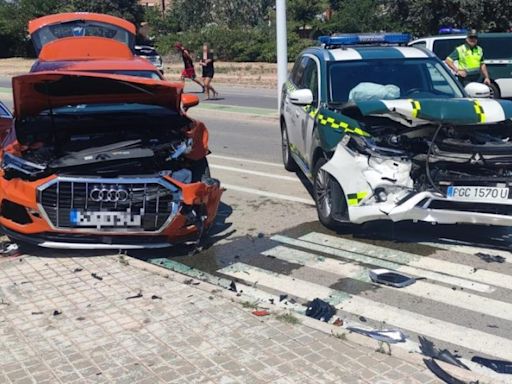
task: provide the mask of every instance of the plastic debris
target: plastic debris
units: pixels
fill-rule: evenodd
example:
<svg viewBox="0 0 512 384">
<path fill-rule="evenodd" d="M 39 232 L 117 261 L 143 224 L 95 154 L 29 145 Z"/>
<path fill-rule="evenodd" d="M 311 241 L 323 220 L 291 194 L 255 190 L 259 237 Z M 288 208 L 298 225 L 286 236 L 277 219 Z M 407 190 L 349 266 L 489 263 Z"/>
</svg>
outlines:
<svg viewBox="0 0 512 384">
<path fill-rule="evenodd" d="M 83 269 L 81 268 L 75 268 L 73 271 L 73 273 L 77 273 L 83 271 Z"/>
<path fill-rule="evenodd" d="M 151 298 L 153 300 L 162 300 L 162 297 L 156 295 L 152 295 Z"/>
<path fill-rule="evenodd" d="M 139 291 L 138 294 L 131 296 L 126 298 L 126 300 L 141 298 L 143 297 L 142 291 Z"/>
<path fill-rule="evenodd" d="M 324 301 L 318 298 L 316 298 L 308 304 L 305 315 L 321 321 L 328 322 L 336 312 L 335 307 Z"/>
<path fill-rule="evenodd" d="M 53 311 L 53 316 L 57 316 L 62 314 L 62 311 L 56 310 Z"/>
<path fill-rule="evenodd" d="M 17 244 L 12 242 L 2 242 L 0 248 L 0 254 L 9 254 L 9 255 L 18 251 L 19 248 Z"/>
<path fill-rule="evenodd" d="M 479 252 L 475 255 L 477 256 L 482 260 L 488 263 L 495 262 L 499 263 L 503 263 L 507 260 L 503 257 L 498 255 L 493 255 Z"/>
<path fill-rule="evenodd" d="M 289 296 L 286 294 L 281 294 L 279 297 L 279 302 L 281 302 L 287 298 Z"/>
<path fill-rule="evenodd" d="M 512 362 L 504 360 L 494 360 L 481 357 L 477 356 L 473 356 L 471 360 L 472 361 L 479 364 L 491 369 L 497 373 L 506 374 L 512 374 Z"/>
<path fill-rule="evenodd" d="M 235 292 L 237 292 L 237 288 L 235 282 L 232 280 L 229 286 L 229 290 Z"/>
<path fill-rule="evenodd" d="M 252 311 L 252 314 L 256 316 L 261 317 L 270 315 L 270 312 L 266 310 L 256 310 Z"/>
<path fill-rule="evenodd" d="M 91 276 L 96 279 L 102 281 L 103 279 L 102 277 L 95 273 L 91 273 Z"/>
<path fill-rule="evenodd" d="M 469 382 L 463 381 L 452 376 L 441 368 L 434 359 L 422 359 L 431 372 L 437 377 L 444 382 L 448 384 L 478 384 L 478 381 L 473 381 Z"/>
<path fill-rule="evenodd" d="M 366 330 L 361 328 L 349 326 L 347 329 L 353 332 L 370 337 L 378 341 L 386 343 L 393 344 L 407 341 L 406 340 L 406 335 L 402 331 L 395 329 L 373 330 Z"/>
<path fill-rule="evenodd" d="M 334 326 L 341 326 L 345 323 L 344 322 L 341 318 L 337 318 L 333 323 Z"/>
<path fill-rule="evenodd" d="M 398 288 L 402 288 L 413 284 L 416 282 L 416 278 L 405 275 L 398 272 L 386 269 L 374 269 L 369 271 L 369 277 L 373 282 L 390 286 Z"/>
<path fill-rule="evenodd" d="M 465 365 L 454 355 L 449 351 L 445 349 L 441 350 L 437 349 L 434 345 L 434 343 L 423 336 L 417 336 L 420 343 L 420 351 L 425 355 L 445 362 L 459 367 L 468 370 L 470 369 Z"/>
</svg>

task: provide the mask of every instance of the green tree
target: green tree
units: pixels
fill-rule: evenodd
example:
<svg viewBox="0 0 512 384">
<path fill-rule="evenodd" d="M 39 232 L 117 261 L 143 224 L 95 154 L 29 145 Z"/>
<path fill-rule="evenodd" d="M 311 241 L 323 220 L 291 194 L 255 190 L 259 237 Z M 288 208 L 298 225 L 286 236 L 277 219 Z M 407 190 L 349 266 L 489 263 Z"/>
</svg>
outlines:
<svg viewBox="0 0 512 384">
<path fill-rule="evenodd" d="M 287 11 L 289 16 L 292 20 L 297 22 L 304 30 L 308 23 L 312 23 L 315 19 L 316 15 L 320 14 L 322 12 L 323 8 L 321 4 L 317 2 L 313 2 L 309 0 L 288 0 Z"/>
<path fill-rule="evenodd" d="M 140 5 L 137 0 L 70 0 L 68 4 L 73 11 L 88 12 L 93 12 L 109 14 L 111 15 L 120 17 L 130 21 L 138 25 L 144 18 L 144 7 Z"/>
</svg>

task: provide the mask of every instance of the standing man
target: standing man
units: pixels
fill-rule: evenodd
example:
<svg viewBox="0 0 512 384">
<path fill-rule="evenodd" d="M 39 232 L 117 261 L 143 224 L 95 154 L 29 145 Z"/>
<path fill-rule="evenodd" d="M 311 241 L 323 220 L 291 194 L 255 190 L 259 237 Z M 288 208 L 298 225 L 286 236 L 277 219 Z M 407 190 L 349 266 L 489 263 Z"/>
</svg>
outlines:
<svg viewBox="0 0 512 384">
<path fill-rule="evenodd" d="M 484 79 L 484 83 L 489 86 L 491 83 L 487 69 L 484 63 L 484 58 L 483 49 L 477 45 L 478 41 L 478 35 L 476 30 L 473 29 L 468 32 L 465 43 L 455 48 L 455 50 L 446 58 L 445 62 L 456 74 L 458 78 L 464 86 L 471 82 L 478 81 L 481 73 Z M 455 65 L 454 61 L 458 61 L 458 66 Z"/>
<path fill-rule="evenodd" d="M 186 78 L 190 79 L 202 87 L 204 93 L 205 87 L 196 79 L 196 75 L 192 58 L 191 59 L 190 53 L 180 42 L 176 42 L 175 47 L 177 51 L 181 53 L 184 65 L 184 69 L 181 74 L 181 81 L 185 81 Z"/>
</svg>

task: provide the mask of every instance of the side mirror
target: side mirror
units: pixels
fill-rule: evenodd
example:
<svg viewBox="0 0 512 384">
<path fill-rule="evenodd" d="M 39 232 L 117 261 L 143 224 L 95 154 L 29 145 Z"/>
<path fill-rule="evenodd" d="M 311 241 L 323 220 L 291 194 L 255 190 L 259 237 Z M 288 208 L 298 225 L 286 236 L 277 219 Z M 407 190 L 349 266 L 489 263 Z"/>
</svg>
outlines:
<svg viewBox="0 0 512 384">
<path fill-rule="evenodd" d="M 301 89 L 291 92 L 291 93 L 288 97 L 292 104 L 298 105 L 302 106 L 311 104 L 313 101 L 313 95 L 310 89 Z"/>
<path fill-rule="evenodd" d="M 465 90 L 468 95 L 473 98 L 489 98 L 491 95 L 491 91 L 489 87 L 487 85 L 475 82 L 471 82 L 465 86 Z"/>
<path fill-rule="evenodd" d="M 183 93 L 181 99 L 183 107 L 185 111 L 192 107 L 193 107 L 199 104 L 199 97 L 195 95 L 185 93 L 184 95 Z"/>
</svg>

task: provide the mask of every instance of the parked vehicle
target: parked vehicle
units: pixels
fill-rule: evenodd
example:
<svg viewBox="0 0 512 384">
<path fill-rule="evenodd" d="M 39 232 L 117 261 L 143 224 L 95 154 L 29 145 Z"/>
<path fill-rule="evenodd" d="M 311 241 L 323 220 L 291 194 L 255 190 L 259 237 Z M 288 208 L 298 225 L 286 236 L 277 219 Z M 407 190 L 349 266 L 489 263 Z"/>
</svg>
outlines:
<svg viewBox="0 0 512 384">
<path fill-rule="evenodd" d="M 0 142 L 2 142 L 10 128 L 11 128 L 13 117 L 11 113 L 7 107 L 0 101 Z"/>
<path fill-rule="evenodd" d="M 427 49 L 405 46 L 410 36 L 399 34 L 374 35 L 344 35 L 321 38 L 322 46 L 309 48 L 300 54 L 282 91 L 280 114 L 283 164 L 287 170 L 301 170 L 312 182 L 319 219 L 326 227 L 335 228 L 341 223 L 361 223 L 383 219 L 395 221 L 408 220 L 448 224 L 463 223 L 512 225 L 512 143 L 509 139 L 512 128 L 512 101 L 473 98 L 489 94 L 488 86 L 472 82 L 464 89 L 439 58 Z"/>
<path fill-rule="evenodd" d="M 479 33 L 478 38 L 478 44 L 483 48 L 485 63 L 492 81 L 491 88 L 493 97 L 498 98 L 508 98 L 512 97 L 512 33 Z M 409 45 L 415 47 L 424 47 L 435 53 L 441 60 L 445 60 L 448 55 L 458 46 L 464 43 L 466 36 L 465 34 L 449 34 L 422 38 L 412 41 Z"/>
<path fill-rule="evenodd" d="M 14 123 L 10 124 L 0 150 L 0 225 L 2 232 L 21 245 L 36 245 L 51 248 L 98 249 L 125 249 L 166 247 L 181 242 L 200 239 L 214 221 L 222 192 L 218 180 L 210 178 L 207 159 L 208 149 L 208 132 L 204 124 L 188 117 L 183 111 L 199 103 L 198 96 L 183 94 L 183 84 L 163 81 L 158 70 L 144 59 L 134 57 L 131 50 L 134 30 L 123 20 L 103 15 L 81 13 L 49 16 L 31 23 L 31 33 L 40 56 L 31 73 L 13 78 Z"/>
<path fill-rule="evenodd" d="M 157 68 L 158 68 L 163 75 L 164 72 L 163 60 L 154 47 L 149 46 L 145 45 L 137 45 L 133 48 L 136 55 L 147 60 Z"/>
</svg>

